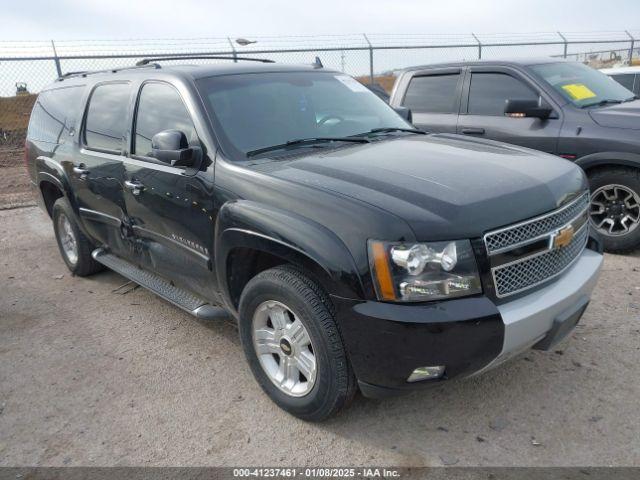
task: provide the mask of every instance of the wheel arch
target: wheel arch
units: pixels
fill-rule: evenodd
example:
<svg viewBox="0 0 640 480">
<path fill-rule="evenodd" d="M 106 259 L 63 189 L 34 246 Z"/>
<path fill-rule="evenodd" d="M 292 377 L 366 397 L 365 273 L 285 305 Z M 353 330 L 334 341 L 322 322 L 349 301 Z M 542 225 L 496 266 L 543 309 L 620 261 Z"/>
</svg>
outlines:
<svg viewBox="0 0 640 480">
<path fill-rule="evenodd" d="M 68 199 L 75 213 L 77 214 L 77 206 L 74 195 L 71 194 L 72 190 L 69 181 L 63 168 L 59 163 L 48 157 L 41 156 L 36 158 L 36 176 L 35 180 L 42 202 L 51 217 L 53 203 L 59 198 L 63 196 Z"/>
<path fill-rule="evenodd" d="M 328 293 L 347 298 L 363 298 L 363 289 L 352 256 L 345 245 L 327 228 L 292 212 L 279 210 L 250 201 L 240 200 L 227 203 L 220 210 L 216 227 L 215 260 L 218 283 L 226 303 L 236 312 L 240 293 L 248 281 L 263 270 L 279 264 L 291 264 L 299 266 L 312 275 Z"/>
<path fill-rule="evenodd" d="M 39 180 L 38 187 L 42 202 L 50 218 L 53 218 L 53 206 L 56 200 L 65 196 L 64 190 L 55 177 L 50 178 L 43 178 Z"/>
<path fill-rule="evenodd" d="M 575 163 L 583 169 L 587 174 L 591 171 L 598 169 L 615 166 L 640 169 L 640 154 L 628 152 L 601 152 L 580 157 Z"/>
</svg>

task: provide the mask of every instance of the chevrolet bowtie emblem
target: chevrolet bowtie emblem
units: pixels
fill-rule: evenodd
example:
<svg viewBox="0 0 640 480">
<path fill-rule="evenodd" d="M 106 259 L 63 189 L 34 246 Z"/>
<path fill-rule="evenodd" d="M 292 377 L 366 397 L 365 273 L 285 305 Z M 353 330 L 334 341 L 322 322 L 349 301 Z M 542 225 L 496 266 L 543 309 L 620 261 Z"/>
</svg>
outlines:
<svg viewBox="0 0 640 480">
<path fill-rule="evenodd" d="M 574 229 L 572 225 L 568 225 L 555 233 L 552 238 L 552 244 L 553 248 L 561 248 L 566 246 L 571 243 L 574 235 Z"/>
</svg>

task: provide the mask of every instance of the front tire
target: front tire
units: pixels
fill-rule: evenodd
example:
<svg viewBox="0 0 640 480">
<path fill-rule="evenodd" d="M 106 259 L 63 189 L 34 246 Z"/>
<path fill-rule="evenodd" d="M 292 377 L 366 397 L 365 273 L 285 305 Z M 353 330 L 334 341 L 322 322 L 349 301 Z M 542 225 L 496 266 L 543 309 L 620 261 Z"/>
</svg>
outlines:
<svg viewBox="0 0 640 480">
<path fill-rule="evenodd" d="M 601 235 L 603 241 L 604 249 L 609 252 L 623 253 L 637 248 L 640 244 L 640 171 L 636 169 L 619 167 L 604 169 L 599 169 L 589 175 L 591 195 L 590 218 L 592 227 Z"/>
<path fill-rule="evenodd" d="M 55 236 L 62 257 L 65 263 L 72 274 L 78 276 L 87 276 L 105 269 L 102 265 L 94 260 L 91 254 L 95 247 L 91 242 L 82 232 L 76 222 L 74 213 L 71 206 L 66 198 L 62 197 L 55 201 L 52 210 L 52 216 Z"/>
<path fill-rule="evenodd" d="M 248 362 L 257 381 L 270 398 L 280 407 L 295 416 L 308 421 L 320 421 L 336 414 L 350 403 L 356 391 L 355 378 L 348 360 L 330 300 L 319 285 L 297 268 L 290 266 L 280 266 L 260 273 L 251 280 L 244 289 L 240 300 L 239 313 L 240 319 L 239 326 L 241 342 Z"/>
</svg>

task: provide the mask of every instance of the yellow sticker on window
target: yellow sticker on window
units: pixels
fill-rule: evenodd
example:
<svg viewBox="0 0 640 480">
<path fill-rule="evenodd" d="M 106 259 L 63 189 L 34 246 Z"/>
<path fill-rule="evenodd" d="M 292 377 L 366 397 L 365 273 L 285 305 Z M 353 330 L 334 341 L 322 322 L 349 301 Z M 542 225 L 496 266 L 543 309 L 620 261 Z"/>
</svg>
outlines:
<svg viewBox="0 0 640 480">
<path fill-rule="evenodd" d="M 598 96 L 590 89 L 586 85 L 582 84 L 569 84 L 567 85 L 563 85 L 562 87 L 573 99 L 578 101 Z"/>
</svg>

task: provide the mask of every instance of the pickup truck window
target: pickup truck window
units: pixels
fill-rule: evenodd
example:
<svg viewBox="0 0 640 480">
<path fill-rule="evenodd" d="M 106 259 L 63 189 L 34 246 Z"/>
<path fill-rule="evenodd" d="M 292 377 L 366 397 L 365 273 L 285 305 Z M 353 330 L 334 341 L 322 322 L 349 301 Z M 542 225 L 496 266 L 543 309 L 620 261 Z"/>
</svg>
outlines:
<svg viewBox="0 0 640 480">
<path fill-rule="evenodd" d="M 610 103 L 619 103 L 633 99 L 634 94 L 611 78 L 599 71 L 582 64 L 570 62 L 535 65 L 529 68 L 545 82 L 549 84 L 567 100 L 579 107 L 585 107 L 603 105 Z"/>
<path fill-rule="evenodd" d="M 617 75 L 612 75 L 611 78 L 612 78 L 620 84 L 626 88 L 631 91 L 633 91 L 634 82 L 635 76 L 634 74 L 619 74 Z"/>
<path fill-rule="evenodd" d="M 188 112 L 178 92 L 169 84 L 153 82 L 143 85 L 138 102 L 136 118 L 133 153 L 143 156 L 152 157 L 151 150 L 151 140 L 154 135 L 165 130 L 175 129 L 184 132 L 190 144 L 197 138 L 194 125 Z"/>
<path fill-rule="evenodd" d="M 326 72 L 269 73 L 228 75 L 206 78 L 196 82 L 213 118 L 215 128 L 223 144 L 223 149 L 239 159 L 246 159 L 247 152 L 304 138 L 329 137 L 345 137 L 364 133 L 376 128 L 412 128 L 395 111 L 368 89 L 354 79 L 342 74 Z M 331 143 L 325 143 L 322 148 L 330 148 Z"/>
<path fill-rule="evenodd" d="M 411 79 L 402 105 L 417 113 L 457 113 L 456 102 L 456 90 L 460 75 L 456 74 L 445 74 L 422 76 L 417 76 Z"/>
<path fill-rule="evenodd" d="M 471 79 L 468 107 L 468 114 L 473 115 L 504 116 L 505 102 L 510 99 L 525 100 L 538 100 L 539 95 L 521 81 L 507 74 L 497 73 L 473 73 Z"/>
<path fill-rule="evenodd" d="M 34 106 L 30 119 L 29 127 L 28 131 L 29 139 L 50 143 L 60 143 L 61 139 L 69 134 L 70 130 L 74 125 L 77 118 L 78 108 L 72 107 L 80 104 L 84 86 L 73 86 L 57 89 L 47 90 L 40 93 Z"/>
<path fill-rule="evenodd" d="M 92 149 L 103 150 L 120 153 L 122 150 L 124 137 L 127 129 L 127 120 L 131 88 L 128 83 L 111 83 L 99 85 L 93 90 L 89 103 L 85 125 L 84 140 L 87 147 Z"/>
</svg>

